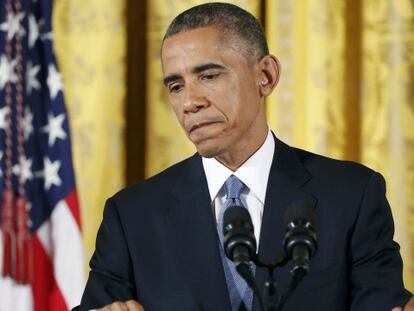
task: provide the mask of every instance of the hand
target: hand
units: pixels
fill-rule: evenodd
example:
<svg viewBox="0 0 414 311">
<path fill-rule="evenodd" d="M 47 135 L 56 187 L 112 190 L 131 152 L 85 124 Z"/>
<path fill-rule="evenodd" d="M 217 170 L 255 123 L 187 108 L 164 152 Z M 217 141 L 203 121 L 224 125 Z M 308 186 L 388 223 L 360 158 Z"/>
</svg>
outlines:
<svg viewBox="0 0 414 311">
<path fill-rule="evenodd" d="M 122 302 L 118 301 L 104 307 L 96 310 L 97 311 L 145 311 L 143 307 L 137 301 L 133 300 L 129 300 L 125 302 Z"/>
<path fill-rule="evenodd" d="M 391 310 L 394 311 L 414 311 L 414 297 L 412 297 L 404 307 L 405 308 L 400 307 L 396 307 Z"/>
</svg>

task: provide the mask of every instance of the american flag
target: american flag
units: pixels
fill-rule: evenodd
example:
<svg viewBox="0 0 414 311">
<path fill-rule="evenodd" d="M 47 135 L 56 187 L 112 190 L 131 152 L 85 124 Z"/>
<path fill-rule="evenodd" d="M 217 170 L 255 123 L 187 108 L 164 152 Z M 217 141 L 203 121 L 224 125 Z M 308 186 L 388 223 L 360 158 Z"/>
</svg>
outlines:
<svg viewBox="0 0 414 311">
<path fill-rule="evenodd" d="M 82 243 L 78 202 L 71 156 L 68 117 L 64 103 L 62 77 L 58 70 L 53 48 L 53 35 L 51 26 L 52 0 L 1 0 L 0 5 L 0 217 L 1 228 L 0 235 L 0 311 L 50 311 L 68 310 L 79 303 L 84 285 L 84 277 Z"/>
</svg>

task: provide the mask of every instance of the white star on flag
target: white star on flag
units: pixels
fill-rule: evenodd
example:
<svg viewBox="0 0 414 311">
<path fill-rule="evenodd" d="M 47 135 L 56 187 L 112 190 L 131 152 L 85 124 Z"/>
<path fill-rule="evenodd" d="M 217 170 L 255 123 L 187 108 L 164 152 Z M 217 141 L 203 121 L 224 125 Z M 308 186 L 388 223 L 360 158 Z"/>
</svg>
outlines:
<svg viewBox="0 0 414 311">
<path fill-rule="evenodd" d="M 54 118 L 53 114 L 49 113 L 48 116 L 48 123 L 49 124 L 44 127 L 43 127 L 42 131 L 49 134 L 49 138 L 48 142 L 49 146 L 53 146 L 57 138 L 64 139 L 67 137 L 66 133 L 63 129 L 62 126 L 65 119 L 65 114 L 63 113 L 55 117 Z"/>
<path fill-rule="evenodd" d="M 51 31 L 46 33 L 41 34 L 40 38 L 41 38 L 42 41 L 51 40 L 53 39 L 53 34 Z"/>
<path fill-rule="evenodd" d="M 12 13 L 7 15 L 7 20 L 1 24 L 0 25 L 0 30 L 5 31 L 7 31 L 7 36 L 8 40 L 10 40 L 17 34 L 21 35 L 22 37 L 25 33 L 25 31 L 23 27 L 21 27 L 21 22 L 24 18 L 25 14 L 23 13 L 14 14 Z"/>
<path fill-rule="evenodd" d="M 45 157 L 44 160 L 44 169 L 43 173 L 45 190 L 48 191 L 51 187 L 53 185 L 57 186 L 61 186 L 62 182 L 58 174 L 61 165 L 61 161 L 57 160 L 52 163 L 49 158 Z"/>
<path fill-rule="evenodd" d="M 31 168 L 33 161 L 32 159 L 26 159 L 26 157 L 24 155 L 21 159 L 20 163 L 13 166 L 13 173 L 18 176 L 22 176 L 21 177 L 23 180 L 23 182 L 26 182 L 26 180 L 29 180 L 33 178 L 33 174 Z"/>
<path fill-rule="evenodd" d="M 34 130 L 32 122 L 33 122 L 33 115 L 28 107 L 29 106 L 26 106 L 24 116 L 24 136 L 26 140 L 30 137 L 31 133 L 33 133 Z"/>
<path fill-rule="evenodd" d="M 42 24 L 42 20 L 38 23 L 34 15 L 32 14 L 30 14 L 28 18 L 29 24 L 29 48 L 32 48 L 39 37 L 40 33 L 40 28 L 43 23 Z"/>
<path fill-rule="evenodd" d="M 7 115 L 9 111 L 8 107 L 6 106 L 0 109 L 0 129 L 5 129 L 7 125 Z"/>
<path fill-rule="evenodd" d="M 34 89 L 39 90 L 41 86 L 39 82 L 36 77 L 42 66 L 38 65 L 33 66 L 31 62 L 29 62 L 31 61 L 27 62 L 26 75 L 26 90 L 28 95 L 30 95 L 33 88 Z"/>
<path fill-rule="evenodd" d="M 6 84 L 6 83 L 11 82 L 13 83 L 17 81 L 17 76 L 15 72 L 16 62 L 16 60 L 14 60 L 8 61 L 7 57 L 3 54 L 0 58 L 0 90 L 3 89 Z"/>
<path fill-rule="evenodd" d="M 63 88 L 62 78 L 60 73 L 57 70 L 54 64 L 49 64 L 48 69 L 48 74 L 47 83 L 49 90 L 50 95 L 52 100 L 54 100 L 59 91 L 61 91 Z"/>
</svg>

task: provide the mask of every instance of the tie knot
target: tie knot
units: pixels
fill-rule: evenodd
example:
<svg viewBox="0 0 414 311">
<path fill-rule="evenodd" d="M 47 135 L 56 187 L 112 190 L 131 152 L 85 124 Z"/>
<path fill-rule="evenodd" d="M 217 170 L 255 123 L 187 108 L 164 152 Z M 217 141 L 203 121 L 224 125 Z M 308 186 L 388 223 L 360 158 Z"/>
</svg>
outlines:
<svg viewBox="0 0 414 311">
<path fill-rule="evenodd" d="M 227 199 L 239 199 L 241 194 L 244 190 L 246 186 L 235 176 L 231 175 L 226 181 L 224 185 L 225 192 L 226 192 Z"/>
</svg>

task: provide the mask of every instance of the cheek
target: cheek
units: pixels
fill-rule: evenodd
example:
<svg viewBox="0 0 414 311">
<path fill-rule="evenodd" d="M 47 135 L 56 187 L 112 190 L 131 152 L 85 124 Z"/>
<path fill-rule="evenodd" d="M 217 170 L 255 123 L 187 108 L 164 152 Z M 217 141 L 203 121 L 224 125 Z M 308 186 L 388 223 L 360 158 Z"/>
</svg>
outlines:
<svg viewBox="0 0 414 311">
<path fill-rule="evenodd" d="M 254 86 L 256 81 L 243 81 L 245 82 L 240 84 L 239 101 L 239 112 L 247 117 L 251 114 L 256 113 L 258 109 L 261 102 L 260 93 L 259 88 Z"/>
<path fill-rule="evenodd" d="M 234 82 L 228 84 L 224 87 L 219 90 L 217 90 L 211 98 L 211 102 L 216 103 L 216 107 L 224 116 L 228 121 L 232 123 L 236 121 L 240 112 L 240 106 L 242 100 L 243 102 L 242 94 L 240 94 L 241 90 L 240 85 Z"/>
<path fill-rule="evenodd" d="M 240 84 L 236 85 L 232 89 L 230 94 L 226 98 L 225 107 L 227 116 L 229 120 L 233 123 L 238 124 L 245 121 L 248 116 L 255 112 L 251 109 L 256 105 L 254 105 L 255 97 L 252 96 L 252 92 L 248 92 L 243 86 L 244 85 Z"/>
<path fill-rule="evenodd" d="M 172 100 L 169 101 L 171 109 L 173 110 L 176 117 L 181 126 L 183 126 L 183 121 L 184 123 L 183 117 L 184 117 L 181 107 L 180 109 L 180 105 L 176 102 Z"/>
</svg>

